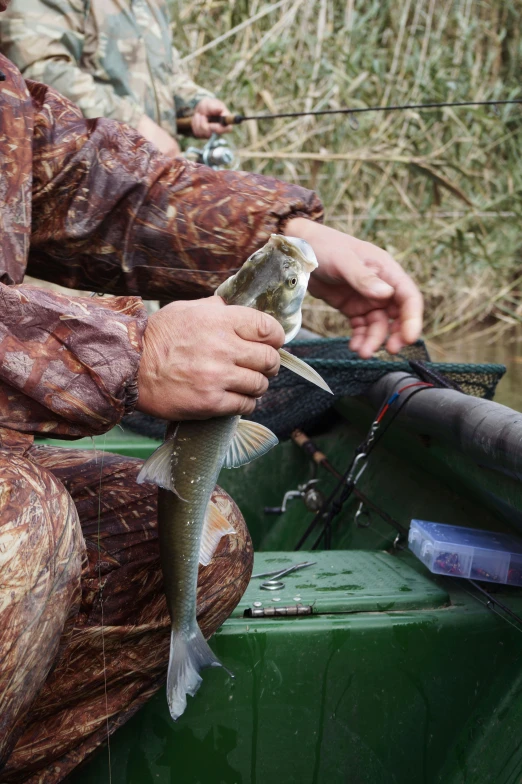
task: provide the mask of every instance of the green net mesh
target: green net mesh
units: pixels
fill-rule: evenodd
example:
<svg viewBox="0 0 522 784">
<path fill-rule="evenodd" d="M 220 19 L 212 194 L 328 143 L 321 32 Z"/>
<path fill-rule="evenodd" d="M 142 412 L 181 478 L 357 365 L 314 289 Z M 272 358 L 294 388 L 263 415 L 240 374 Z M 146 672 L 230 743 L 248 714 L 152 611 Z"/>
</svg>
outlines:
<svg viewBox="0 0 522 784">
<path fill-rule="evenodd" d="M 458 384 L 464 393 L 483 398 L 492 399 L 497 385 L 505 372 L 504 365 L 432 363 L 424 343 L 420 341 L 402 350 L 399 355 L 391 355 L 382 349 L 375 358 L 366 361 L 351 351 L 346 338 L 295 341 L 287 348 L 312 366 L 327 382 L 335 394 L 332 396 L 285 369 L 271 382 L 269 390 L 261 400 L 252 418 L 270 428 L 280 438 L 287 438 L 296 426 L 310 430 L 340 397 L 360 395 L 385 374 L 396 371 L 412 372 L 409 360 L 422 361 L 426 367 Z"/>
<path fill-rule="evenodd" d="M 286 348 L 309 363 L 328 383 L 335 395 L 330 395 L 282 367 L 278 376 L 272 380 L 268 391 L 259 402 L 254 415 L 250 418 L 267 426 L 281 439 L 288 438 L 293 430 L 298 427 L 310 431 L 321 421 L 339 398 L 363 394 L 369 387 L 385 374 L 396 371 L 412 372 L 410 361 L 420 361 L 428 368 L 458 384 L 462 391 L 473 396 L 492 399 L 497 385 L 506 370 L 503 365 L 481 364 L 432 363 L 424 343 L 420 341 L 402 350 L 399 355 L 391 355 L 383 350 L 370 360 L 364 360 L 349 350 L 349 343 L 346 338 L 320 339 L 295 341 Z M 136 412 L 125 418 L 124 423 L 135 431 L 162 439 L 166 423 Z"/>
</svg>

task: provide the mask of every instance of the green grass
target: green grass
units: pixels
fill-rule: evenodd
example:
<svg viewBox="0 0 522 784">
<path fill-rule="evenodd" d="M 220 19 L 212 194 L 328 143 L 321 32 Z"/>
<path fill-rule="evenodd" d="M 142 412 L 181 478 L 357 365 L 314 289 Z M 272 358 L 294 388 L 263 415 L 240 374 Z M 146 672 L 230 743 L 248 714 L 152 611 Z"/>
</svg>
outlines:
<svg viewBox="0 0 522 784">
<path fill-rule="evenodd" d="M 388 248 L 415 278 L 424 293 L 427 310 L 426 332 L 433 337 L 488 319 L 500 324 L 522 322 L 522 107 L 512 106 L 497 109 L 474 108 L 360 115 L 357 131 L 343 115 L 324 118 L 245 123 L 233 133 L 241 154 L 241 168 L 276 176 L 317 190 L 326 207 L 326 223 Z M 234 112 L 250 113 L 451 100 L 481 100 L 522 97 L 522 39 L 521 34 L 522 0 L 395 0 L 284 0 L 281 6 L 200 55 L 192 56 L 198 49 L 273 4 L 252 0 L 193 0 L 174 5 L 176 41 L 195 80 L 215 90 Z M 321 306 L 307 306 L 307 322 L 325 333 L 342 331 L 344 324 Z"/>
</svg>

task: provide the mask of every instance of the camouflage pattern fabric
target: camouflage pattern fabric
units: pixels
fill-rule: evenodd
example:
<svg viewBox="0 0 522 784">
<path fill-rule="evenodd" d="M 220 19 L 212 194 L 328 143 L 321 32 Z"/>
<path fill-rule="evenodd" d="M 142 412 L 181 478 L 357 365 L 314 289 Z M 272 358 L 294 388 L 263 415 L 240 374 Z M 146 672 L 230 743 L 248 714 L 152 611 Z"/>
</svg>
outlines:
<svg viewBox="0 0 522 784">
<path fill-rule="evenodd" d="M 173 44 L 168 6 L 166 0 L 12 0 L 10 7 L 0 18 L 0 50 L 18 66 L 25 78 L 45 83 L 52 86 L 80 107 L 85 117 L 92 118 L 103 116 L 127 123 L 136 128 L 144 112 L 172 135 L 176 135 L 176 117 L 193 108 L 202 98 L 213 94 L 195 84 L 181 66 L 179 55 Z"/>
<path fill-rule="evenodd" d="M 18 431 L 75 437 L 106 432 L 137 402 L 136 378 L 147 316 L 139 295 L 149 298 L 187 299 L 207 296 L 293 215 L 321 217 L 321 204 L 312 192 L 271 179 L 239 172 L 217 172 L 181 159 L 167 159 L 129 127 L 106 119 L 86 121 L 79 110 L 50 88 L 30 82 L 29 91 L 15 67 L 0 55 L 0 69 L 6 73 L 6 81 L 0 84 L 0 158 L 3 164 L 0 191 L 0 426 Z M 34 277 L 73 288 L 121 295 L 107 300 L 78 298 L 21 284 L 26 271 Z"/>
<path fill-rule="evenodd" d="M 0 784 L 58 784 L 165 683 L 170 643 L 170 620 L 163 591 L 156 521 L 157 488 L 135 483 L 143 461 L 99 452 L 39 446 L 17 455 L 0 451 L 0 472 L 4 491 L 0 515 L 0 566 L 3 589 L 0 595 Z M 216 487 L 212 499 L 232 523 L 237 535 L 223 537 L 209 566 L 199 568 L 197 604 L 198 623 L 207 638 L 227 619 L 245 591 L 252 570 L 253 552 L 248 530 L 236 505 L 224 491 Z"/>
<path fill-rule="evenodd" d="M 217 172 L 181 159 L 167 159 L 129 127 L 108 119 L 86 120 L 79 109 L 46 85 L 25 82 L 14 65 L 0 56 L 0 159 L 0 442 L 0 783 L 56 784 L 107 737 L 131 715 L 164 681 L 168 661 L 169 621 L 161 584 L 156 527 L 155 488 L 135 484 L 140 461 L 71 450 L 32 446 L 33 434 L 43 433 L 71 438 L 105 432 L 137 403 L 137 373 L 147 316 L 139 294 L 184 299 L 208 295 L 293 215 L 320 219 L 323 207 L 312 192 L 268 178 L 237 172 Z M 238 537 L 225 537 L 211 564 L 199 572 L 198 613 L 203 631 L 208 637 L 230 613 L 248 583 L 252 560 L 250 541 L 239 513 L 233 513 Z M 36 277 L 77 288 L 101 290 L 118 296 L 105 299 L 76 297 L 23 284 L 25 271 Z"/>
</svg>

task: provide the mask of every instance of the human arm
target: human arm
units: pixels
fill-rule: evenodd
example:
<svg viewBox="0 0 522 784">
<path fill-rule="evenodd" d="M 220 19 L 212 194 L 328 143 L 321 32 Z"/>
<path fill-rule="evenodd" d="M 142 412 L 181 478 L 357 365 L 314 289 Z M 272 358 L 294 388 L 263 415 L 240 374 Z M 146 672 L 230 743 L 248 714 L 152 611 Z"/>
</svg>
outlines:
<svg viewBox="0 0 522 784">
<path fill-rule="evenodd" d="M 108 289 L 125 294 L 140 284 L 141 268 L 152 255 L 150 278 L 144 278 L 144 291 L 171 292 L 180 297 L 201 297 L 212 292 L 238 261 L 236 246 L 242 243 L 247 256 L 294 209 L 320 213 L 318 200 L 306 191 L 281 192 L 279 184 L 254 178 L 242 180 L 222 178 L 204 167 L 184 167 L 167 160 L 130 129 L 108 121 L 86 122 L 78 110 L 47 87 L 31 85 L 34 112 L 33 167 L 33 218 L 29 266 L 32 273 L 43 278 L 54 269 L 57 281 L 75 286 L 77 276 L 88 281 L 86 288 L 103 288 L 105 274 Z M 146 314 L 140 299 L 126 296 L 113 299 L 77 298 L 47 290 L 23 285 L 1 286 L 0 341 L 0 442 L 5 443 L 5 432 L 40 433 L 68 438 L 104 433 L 137 401 L 138 364 L 142 378 L 160 392 L 160 402 L 173 401 L 167 414 L 184 413 L 191 418 L 205 414 L 251 411 L 269 376 L 277 371 L 279 360 L 275 347 L 285 340 L 277 323 L 259 332 L 259 313 L 247 309 L 226 308 L 217 297 L 203 302 L 204 310 L 219 308 L 220 314 L 210 319 L 193 318 L 176 310 L 192 303 L 178 303 L 151 318 L 152 331 L 146 331 Z M 31 105 L 21 78 L 7 61 L 2 61 L 10 102 L 19 94 L 18 108 L 29 114 Z M 14 145 L 13 164 L 4 171 L 4 185 L 13 186 L 20 175 L 29 183 L 31 160 L 16 159 L 23 145 Z M 192 349 L 179 339 L 169 365 L 161 354 L 176 331 L 193 337 L 191 363 L 183 362 Z M 0 237 L 13 216 L 29 211 L 29 198 L 6 215 L 3 204 Z M 161 347 L 155 339 L 156 321 L 165 336 Z M 257 184 L 264 192 L 265 201 L 253 202 Z M 23 272 L 9 267 L 11 280 L 21 280 Z M 217 339 L 224 329 L 234 343 Z M 204 357 L 213 359 L 213 370 L 209 374 Z M 32 122 L 17 130 L 30 134 Z M 235 227 L 240 236 L 236 243 L 230 231 Z M 145 397 L 142 407 L 155 410 Z M 150 372 L 142 373 L 151 355 Z"/>
<path fill-rule="evenodd" d="M 217 171 L 179 159 L 165 159 L 130 128 L 103 119 L 86 122 L 75 107 L 46 86 L 31 84 L 30 88 L 35 112 L 33 168 L 33 219 L 28 271 L 33 276 L 74 288 L 117 294 L 138 294 L 147 299 L 192 299 L 208 296 L 274 233 L 280 233 L 289 217 L 301 215 L 320 220 L 323 208 L 313 192 L 280 181 L 243 172 Z"/>
<path fill-rule="evenodd" d="M 349 347 L 363 358 L 369 358 L 386 341 L 387 350 L 395 354 L 405 345 L 413 342 L 421 335 L 423 304 L 421 294 L 411 279 L 397 262 L 385 251 L 372 244 L 298 216 L 287 222 L 284 233 L 290 236 L 298 236 L 308 241 L 315 250 L 320 265 L 310 278 L 309 290 L 312 295 L 324 300 L 349 318 L 353 330 Z"/>
<path fill-rule="evenodd" d="M 137 375 L 147 320 L 146 312 L 140 299 L 133 297 L 121 297 L 102 300 L 84 297 L 80 298 L 29 285 L 7 286 L 0 284 L 0 427 L 26 433 L 39 433 L 51 436 L 70 438 L 103 433 L 118 423 L 125 412 L 133 409 L 138 398 Z"/>
<path fill-rule="evenodd" d="M 243 173 L 221 172 L 162 157 L 130 129 L 105 120 L 86 122 L 75 107 L 42 85 L 30 85 L 35 112 L 33 218 L 29 273 L 67 285 L 122 294 L 142 291 L 147 295 L 189 299 L 207 296 L 270 236 L 290 227 L 294 235 L 298 216 L 321 217 L 321 205 L 312 192 L 271 179 Z M 221 355 L 221 371 L 213 369 L 214 382 L 221 375 L 221 386 L 203 378 L 203 387 L 195 385 L 187 397 L 182 358 L 191 355 L 185 344 L 178 351 L 170 336 L 172 306 L 161 319 L 168 317 L 169 328 L 155 340 L 153 331 L 150 371 L 146 371 L 148 338 L 145 332 L 145 365 L 139 364 L 143 387 L 143 368 L 149 388 L 160 389 L 163 401 L 170 387 L 170 415 L 202 416 L 211 413 L 242 413 L 252 409 L 254 399 L 267 383 L 258 375 L 271 376 L 278 367 L 273 352 L 282 339 L 271 327 L 265 335 L 251 332 L 244 338 L 235 319 L 236 309 L 223 306 L 230 333 L 231 323 L 238 338 L 235 351 Z M 102 417 L 81 394 L 67 418 L 58 413 L 64 399 L 54 384 L 55 365 L 49 374 L 36 402 L 46 410 L 36 418 L 30 405 L 27 421 L 17 418 L 11 426 L 71 436 L 102 432 L 118 421 L 128 403 L 119 395 L 103 398 L 111 413 Z M 206 355 L 214 357 L 213 341 L 224 323 L 220 314 L 198 332 L 194 314 L 178 313 L 178 329 L 195 336 L 196 349 L 205 342 Z M 203 371 L 200 354 L 191 352 L 197 361 L 186 365 L 194 381 Z M 164 351 L 170 351 L 168 367 L 181 369 L 177 376 L 156 376 L 158 369 L 165 371 Z M 104 356 L 94 329 L 85 347 Z M 96 383 L 105 389 L 104 373 L 113 369 L 99 364 Z M 238 372 L 231 390 L 222 384 L 238 367 L 253 373 Z M 141 398 L 142 410 L 160 412 L 156 402 Z M 120 389 L 133 384 L 137 377 L 130 371 L 120 383 Z M 263 344 L 247 356 L 242 342 Z M 20 389 L 20 394 L 30 398 L 33 390 Z M 247 320 L 256 319 L 255 311 L 247 312 Z M 10 416 L 10 404 L 6 402 L 5 416 Z M 82 357 L 74 366 L 84 367 Z M 310 228 L 306 220 L 301 232 Z M 175 307 L 186 308 L 187 302 Z"/>
<path fill-rule="evenodd" d="M 148 319 L 140 298 L 120 297 L 105 299 L 77 297 L 30 285 L 8 286 L 0 283 L 0 445 L 6 443 L 5 431 L 68 438 L 102 434 L 118 423 L 124 414 L 135 408 L 168 419 L 204 418 L 215 415 L 249 414 L 279 368 L 279 356 L 276 349 L 284 343 L 284 331 L 274 319 L 251 309 L 225 306 L 219 297 L 170 304 Z"/>
<path fill-rule="evenodd" d="M 25 78 L 50 85 L 78 106 L 86 117 L 107 116 L 137 128 L 144 114 L 144 109 L 128 97 L 118 95 L 109 79 L 105 82 L 95 79 L 80 63 L 85 40 L 85 22 L 87 3 L 83 0 L 60 0 L 59 4 L 52 0 L 12 0 L 8 9 L 0 17 L 0 41 L 3 54 L 16 64 Z"/>
</svg>

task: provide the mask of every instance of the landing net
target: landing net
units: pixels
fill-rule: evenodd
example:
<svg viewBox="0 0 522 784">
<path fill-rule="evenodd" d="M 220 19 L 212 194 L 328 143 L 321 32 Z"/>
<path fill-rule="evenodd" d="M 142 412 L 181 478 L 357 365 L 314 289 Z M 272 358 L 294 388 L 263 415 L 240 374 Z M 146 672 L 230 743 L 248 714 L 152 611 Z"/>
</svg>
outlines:
<svg viewBox="0 0 522 784">
<path fill-rule="evenodd" d="M 362 359 L 349 349 L 349 341 L 345 338 L 318 339 L 295 341 L 285 348 L 306 361 L 325 379 L 335 394 L 331 395 L 312 385 L 287 369 L 282 368 L 278 376 L 270 382 L 269 390 L 259 402 L 256 411 L 250 418 L 267 426 L 281 439 L 288 438 L 295 428 L 303 428 L 308 432 L 313 430 L 324 418 L 339 399 L 345 396 L 356 396 L 365 393 L 373 383 L 389 372 L 403 371 L 413 373 L 409 361 L 423 362 L 427 368 L 445 376 L 457 384 L 466 394 L 492 400 L 497 385 L 507 369 L 503 365 L 491 364 L 432 363 L 424 342 L 420 341 L 403 349 L 399 355 L 391 355 L 383 349 L 371 360 Z M 124 424 L 137 432 L 160 439 L 164 436 L 165 423 L 137 412 L 125 418 Z"/>
</svg>

